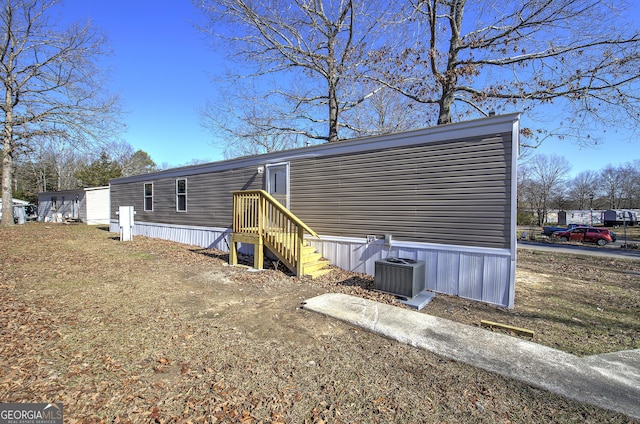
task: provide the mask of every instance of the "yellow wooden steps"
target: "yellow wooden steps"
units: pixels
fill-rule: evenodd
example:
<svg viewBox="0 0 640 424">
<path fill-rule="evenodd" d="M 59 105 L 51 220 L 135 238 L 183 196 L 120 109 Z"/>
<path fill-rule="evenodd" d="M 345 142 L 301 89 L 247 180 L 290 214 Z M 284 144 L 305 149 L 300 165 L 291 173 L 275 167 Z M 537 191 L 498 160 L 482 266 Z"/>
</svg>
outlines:
<svg viewBox="0 0 640 424">
<path fill-rule="evenodd" d="M 329 271 L 327 268 L 330 263 L 327 259 L 321 259 L 316 261 L 307 263 L 303 263 L 303 275 L 313 278 L 317 277 Z"/>
<path fill-rule="evenodd" d="M 312 278 L 316 278 L 329 272 L 328 265 L 330 265 L 330 261 L 323 258 L 321 254 L 305 240 L 302 250 L 301 260 L 302 262 L 303 275 Z"/>
<path fill-rule="evenodd" d="M 304 241 L 301 254 L 302 270 L 302 275 L 312 278 L 316 278 L 329 272 L 328 265 L 330 265 L 330 261 L 321 257 L 323 256 L 312 246 L 306 241 Z M 288 234 L 276 228 L 270 229 L 271 241 L 270 245 L 274 247 L 269 249 L 277 256 L 280 257 L 279 253 L 289 249 L 288 242 Z"/>
<path fill-rule="evenodd" d="M 319 237 L 316 233 L 290 211 L 268 193 L 263 190 L 233 191 L 233 218 L 232 231 L 230 237 L 230 248 L 229 263 L 233 265 L 237 264 L 237 248 L 239 243 L 254 244 L 254 267 L 262 269 L 263 247 L 268 248 L 286 266 L 299 277 L 306 276 L 314 278 L 329 272 L 327 268 L 329 261 L 325 259 L 304 239 L 304 235 L 308 234 L 312 237 Z"/>
<path fill-rule="evenodd" d="M 322 257 L 320 253 L 316 251 L 314 247 L 309 245 L 305 241 L 305 244 L 302 248 L 301 260 L 302 264 L 302 275 L 311 278 L 316 278 L 329 272 L 331 270 L 327 268 L 330 264 L 330 261 Z M 286 246 L 281 246 L 281 248 L 286 248 Z"/>
<path fill-rule="evenodd" d="M 302 259 L 303 263 L 312 262 L 318 260 L 322 258 L 322 255 L 318 252 L 311 246 L 306 246 L 311 249 L 303 249 L 302 255 Z"/>
<path fill-rule="evenodd" d="M 308 277 L 313 279 L 329 273 L 332 270 L 329 268 L 323 268 L 325 269 L 321 269 L 311 272 L 304 274 Z"/>
</svg>

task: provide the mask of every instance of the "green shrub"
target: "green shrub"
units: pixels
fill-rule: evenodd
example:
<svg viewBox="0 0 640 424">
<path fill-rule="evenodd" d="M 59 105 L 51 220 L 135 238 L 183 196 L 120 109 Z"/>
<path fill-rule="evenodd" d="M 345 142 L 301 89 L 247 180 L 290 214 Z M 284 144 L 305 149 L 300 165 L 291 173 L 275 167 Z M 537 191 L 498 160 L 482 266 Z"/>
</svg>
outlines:
<svg viewBox="0 0 640 424">
<path fill-rule="evenodd" d="M 537 221 L 534 213 L 530 211 L 525 211 L 519 210 L 517 213 L 517 225 L 526 226 L 536 225 Z"/>
</svg>

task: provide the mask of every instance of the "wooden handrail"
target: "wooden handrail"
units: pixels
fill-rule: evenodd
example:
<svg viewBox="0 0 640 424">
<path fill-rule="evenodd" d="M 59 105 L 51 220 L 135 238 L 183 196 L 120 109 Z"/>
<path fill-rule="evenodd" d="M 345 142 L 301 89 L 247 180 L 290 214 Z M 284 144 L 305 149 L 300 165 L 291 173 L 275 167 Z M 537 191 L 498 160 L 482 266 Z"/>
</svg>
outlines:
<svg viewBox="0 0 640 424">
<path fill-rule="evenodd" d="M 282 213 L 312 236 L 318 238 L 319 238 L 318 234 L 309 227 L 294 214 L 271 195 L 264 190 L 239 190 L 230 192 L 234 195 L 234 199 L 237 194 L 244 194 L 248 195 L 257 194 L 262 197 L 266 199 L 271 203 Z M 233 229 L 235 232 L 236 230 L 234 227 Z"/>
</svg>

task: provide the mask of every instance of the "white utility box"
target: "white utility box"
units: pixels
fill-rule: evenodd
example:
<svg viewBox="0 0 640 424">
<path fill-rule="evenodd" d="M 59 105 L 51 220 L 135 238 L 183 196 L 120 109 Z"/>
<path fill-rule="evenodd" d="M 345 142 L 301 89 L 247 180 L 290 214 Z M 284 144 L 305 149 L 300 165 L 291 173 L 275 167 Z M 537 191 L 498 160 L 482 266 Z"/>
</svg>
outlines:
<svg viewBox="0 0 640 424">
<path fill-rule="evenodd" d="M 134 224 L 134 218 L 135 212 L 133 206 L 119 206 L 118 214 L 119 216 L 120 238 L 121 241 L 132 241 L 132 231 Z"/>
</svg>

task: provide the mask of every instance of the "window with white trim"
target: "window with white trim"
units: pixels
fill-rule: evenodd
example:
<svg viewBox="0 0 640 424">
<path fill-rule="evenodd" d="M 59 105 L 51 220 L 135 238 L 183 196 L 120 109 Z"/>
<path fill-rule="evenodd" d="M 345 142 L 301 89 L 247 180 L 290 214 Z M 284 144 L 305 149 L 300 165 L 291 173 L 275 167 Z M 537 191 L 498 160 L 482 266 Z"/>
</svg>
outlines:
<svg viewBox="0 0 640 424">
<path fill-rule="evenodd" d="M 187 179 L 176 179 L 176 211 L 181 212 L 187 212 Z"/>
<path fill-rule="evenodd" d="M 153 211 L 153 183 L 144 183 L 144 211 Z"/>
</svg>

